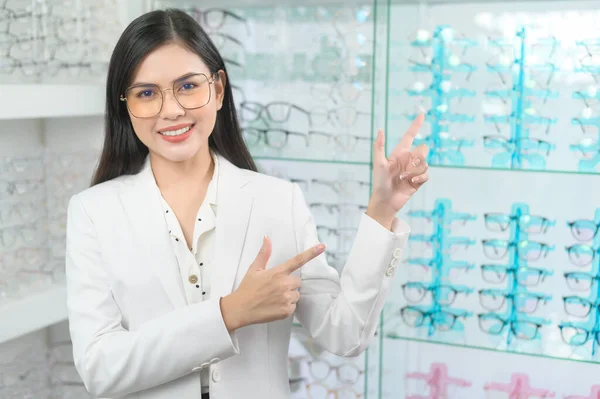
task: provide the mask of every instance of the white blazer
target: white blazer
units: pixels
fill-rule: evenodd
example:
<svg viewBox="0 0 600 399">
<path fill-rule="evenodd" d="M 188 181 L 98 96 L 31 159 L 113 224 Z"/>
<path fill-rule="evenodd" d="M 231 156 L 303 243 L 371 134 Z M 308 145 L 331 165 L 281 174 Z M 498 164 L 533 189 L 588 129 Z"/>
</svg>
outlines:
<svg viewBox="0 0 600 399">
<path fill-rule="evenodd" d="M 76 367 L 87 389 L 96 397 L 160 399 L 201 399 L 200 370 L 209 367 L 211 399 L 277 399 L 290 397 L 287 358 L 293 317 L 269 323 L 247 326 L 229 334 L 222 319 L 219 300 L 236 289 L 258 252 L 265 234 L 272 238 L 272 255 L 267 267 L 278 265 L 318 242 L 316 227 L 302 193 L 296 184 L 238 168 L 220 156 L 216 242 L 211 299 L 197 304 L 187 305 L 176 260 L 169 238 L 148 157 L 142 171 L 136 175 L 123 176 L 85 190 L 71 198 L 68 211 L 66 263 L 69 325 Z M 410 231 L 406 223 L 396 218 L 391 233 L 363 213 L 355 241 L 341 276 L 327 264 L 324 253 L 295 272 L 302 279 L 301 296 L 294 314 L 320 346 L 339 356 L 355 356 L 363 352 L 374 335 L 377 322 Z"/>
</svg>

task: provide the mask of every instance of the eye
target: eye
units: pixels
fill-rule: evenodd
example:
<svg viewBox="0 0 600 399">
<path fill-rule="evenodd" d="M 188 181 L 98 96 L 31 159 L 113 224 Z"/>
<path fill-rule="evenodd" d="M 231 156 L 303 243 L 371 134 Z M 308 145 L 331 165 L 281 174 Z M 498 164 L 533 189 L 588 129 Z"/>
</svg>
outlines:
<svg viewBox="0 0 600 399">
<path fill-rule="evenodd" d="M 196 84 L 192 83 L 185 83 L 180 87 L 184 90 L 190 90 L 196 87 Z"/>
<path fill-rule="evenodd" d="M 142 98 L 151 98 L 154 94 L 155 93 L 151 90 L 145 90 L 138 93 L 137 97 Z"/>
</svg>

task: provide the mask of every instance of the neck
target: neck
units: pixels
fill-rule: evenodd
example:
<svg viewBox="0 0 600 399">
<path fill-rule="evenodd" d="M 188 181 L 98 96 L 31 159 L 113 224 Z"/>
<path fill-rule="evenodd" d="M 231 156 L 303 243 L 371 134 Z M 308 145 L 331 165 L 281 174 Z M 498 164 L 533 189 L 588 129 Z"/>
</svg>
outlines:
<svg viewBox="0 0 600 399">
<path fill-rule="evenodd" d="M 152 170 L 157 184 L 161 191 L 172 189 L 192 187 L 199 187 L 198 183 L 206 183 L 207 186 L 212 177 L 214 169 L 214 162 L 210 154 L 208 146 L 204 146 L 194 157 L 188 160 L 179 162 L 173 162 L 150 152 L 150 161 L 152 166 Z M 205 184 L 200 184 L 201 188 Z"/>
</svg>

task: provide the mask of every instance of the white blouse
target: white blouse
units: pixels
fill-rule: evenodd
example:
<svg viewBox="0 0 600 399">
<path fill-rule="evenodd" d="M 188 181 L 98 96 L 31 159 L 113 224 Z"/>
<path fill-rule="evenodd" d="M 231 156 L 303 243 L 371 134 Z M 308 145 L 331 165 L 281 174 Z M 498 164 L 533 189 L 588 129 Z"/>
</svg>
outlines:
<svg viewBox="0 0 600 399">
<path fill-rule="evenodd" d="M 159 192 L 167 227 L 171 238 L 171 242 L 177 261 L 188 305 L 210 299 L 210 271 L 212 264 L 215 241 L 216 211 L 216 205 L 218 178 L 218 158 L 213 156 L 215 166 L 212 178 L 208 186 L 206 195 L 197 213 L 191 248 L 188 247 L 179 222 L 174 212 Z M 202 393 L 208 392 L 209 386 L 209 369 L 207 368 L 201 371 Z"/>
</svg>

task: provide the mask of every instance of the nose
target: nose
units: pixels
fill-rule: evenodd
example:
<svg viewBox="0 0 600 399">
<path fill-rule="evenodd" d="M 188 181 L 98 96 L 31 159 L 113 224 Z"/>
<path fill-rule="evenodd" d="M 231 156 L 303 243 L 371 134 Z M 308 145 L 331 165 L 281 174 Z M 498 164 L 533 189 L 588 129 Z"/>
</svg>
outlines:
<svg viewBox="0 0 600 399">
<path fill-rule="evenodd" d="M 172 89 L 164 89 L 163 92 L 163 106 L 160 114 L 161 118 L 166 119 L 174 119 L 185 114 L 185 110 L 177 101 L 174 94 Z"/>
</svg>

